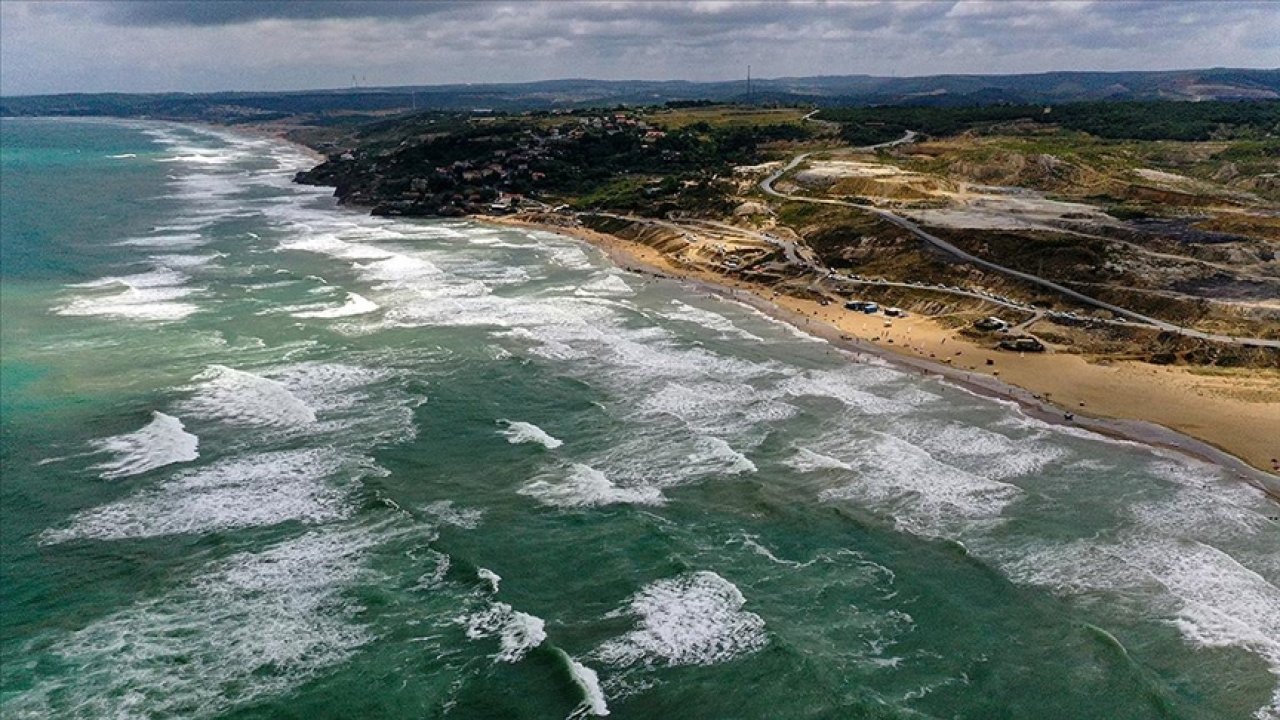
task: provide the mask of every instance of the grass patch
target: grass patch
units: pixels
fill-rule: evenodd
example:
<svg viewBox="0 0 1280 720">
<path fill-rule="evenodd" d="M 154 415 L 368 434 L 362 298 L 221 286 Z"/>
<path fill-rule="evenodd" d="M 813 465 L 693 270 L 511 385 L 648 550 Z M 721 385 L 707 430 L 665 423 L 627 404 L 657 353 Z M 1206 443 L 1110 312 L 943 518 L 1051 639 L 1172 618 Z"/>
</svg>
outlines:
<svg viewBox="0 0 1280 720">
<path fill-rule="evenodd" d="M 704 122 L 711 127 L 746 127 L 777 124 L 799 124 L 807 111 L 799 108 L 747 108 L 720 105 L 703 107 L 679 108 L 655 111 L 644 119 L 654 125 L 670 129 L 678 129 Z"/>
</svg>

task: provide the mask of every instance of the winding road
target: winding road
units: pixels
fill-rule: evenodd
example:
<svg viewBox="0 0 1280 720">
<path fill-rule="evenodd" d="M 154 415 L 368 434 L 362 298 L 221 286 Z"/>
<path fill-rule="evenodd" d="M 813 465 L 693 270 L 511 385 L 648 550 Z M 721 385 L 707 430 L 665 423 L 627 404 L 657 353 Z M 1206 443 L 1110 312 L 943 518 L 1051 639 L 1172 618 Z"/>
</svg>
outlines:
<svg viewBox="0 0 1280 720">
<path fill-rule="evenodd" d="M 1094 298 L 1047 279 L 1008 267 L 974 256 L 943 239 L 926 231 L 905 217 L 874 206 L 826 198 L 814 198 L 783 193 L 773 187 L 774 183 L 813 154 L 809 152 L 798 155 L 760 182 L 759 187 L 767 195 L 792 201 L 850 207 L 871 213 L 908 231 L 935 247 L 966 262 L 1049 289 L 1083 304 L 1107 310 L 1116 315 L 1163 330 L 1194 338 L 1224 343 L 1276 348 L 1280 348 L 1280 340 L 1240 337 L 1203 332 L 1164 321 Z M 909 132 L 903 137 L 891 142 L 855 149 L 862 151 L 869 151 L 913 141 L 917 133 Z"/>
</svg>

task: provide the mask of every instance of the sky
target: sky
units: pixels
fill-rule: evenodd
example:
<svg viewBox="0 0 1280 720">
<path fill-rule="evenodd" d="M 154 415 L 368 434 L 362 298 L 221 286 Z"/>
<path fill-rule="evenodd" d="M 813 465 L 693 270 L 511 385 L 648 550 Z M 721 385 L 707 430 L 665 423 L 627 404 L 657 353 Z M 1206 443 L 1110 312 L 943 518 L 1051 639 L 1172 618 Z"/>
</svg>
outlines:
<svg viewBox="0 0 1280 720">
<path fill-rule="evenodd" d="M 1018 73 L 1057 70 L 1145 70 L 1214 67 L 1280 68 L 1280 1 L 1172 1 L 868 0 L 864 2 L 589 2 L 444 2 L 165 0 L 76 2 L 4 0 L 0 4 L 0 94 L 314 89 L 368 86 L 511 82 L 564 78 L 724 80 L 742 78 L 749 63 L 755 77 L 867 74 L 901 76 L 952 73 Z"/>
</svg>

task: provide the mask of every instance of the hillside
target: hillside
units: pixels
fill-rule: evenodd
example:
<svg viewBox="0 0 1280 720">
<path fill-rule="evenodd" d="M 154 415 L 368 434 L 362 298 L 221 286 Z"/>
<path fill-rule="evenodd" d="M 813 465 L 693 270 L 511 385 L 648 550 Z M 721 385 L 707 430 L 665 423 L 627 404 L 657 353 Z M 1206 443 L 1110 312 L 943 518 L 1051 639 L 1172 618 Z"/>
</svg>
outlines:
<svg viewBox="0 0 1280 720">
<path fill-rule="evenodd" d="M 343 114 L 360 116 L 421 110 L 469 110 L 481 108 L 505 111 L 625 105 L 654 105 L 670 101 L 699 100 L 817 105 L 825 107 L 908 105 L 941 107 L 1004 104 L 1055 104 L 1084 101 L 1165 100 L 1186 101 L 1280 99 L 1280 69 L 1261 70 L 1216 68 L 1172 71 L 1068 72 L 1010 75 L 943 75 L 914 77 L 828 76 L 753 80 L 749 94 L 746 80 L 714 82 L 666 81 L 618 81 L 571 79 L 525 83 L 354 88 L 291 92 L 250 92 L 141 94 L 75 94 L 0 98 L 0 115 L 89 115 L 140 116 L 220 122 L 258 122 L 304 115 L 341 123 Z"/>
<path fill-rule="evenodd" d="M 625 109 L 463 113 L 429 112 L 366 124 L 352 131 L 332 127 L 300 131 L 329 158 L 298 181 L 333 186 L 340 200 L 390 215 L 512 214 L 542 223 L 588 227 L 655 248 L 673 264 L 763 285 L 781 294 L 842 303 L 859 297 L 902 307 L 959 328 L 994 313 L 1059 351 L 1191 365 L 1274 366 L 1280 335 L 1280 233 L 1276 221 L 1280 204 L 1280 101 L 1182 103 L 1167 101 L 1067 104 L 1053 107 L 917 108 L 772 109 L 698 101 Z M 887 135 L 916 140 L 873 150 L 850 147 L 859 140 L 883 140 Z M 776 177 L 774 188 L 762 193 L 765 176 Z"/>
</svg>

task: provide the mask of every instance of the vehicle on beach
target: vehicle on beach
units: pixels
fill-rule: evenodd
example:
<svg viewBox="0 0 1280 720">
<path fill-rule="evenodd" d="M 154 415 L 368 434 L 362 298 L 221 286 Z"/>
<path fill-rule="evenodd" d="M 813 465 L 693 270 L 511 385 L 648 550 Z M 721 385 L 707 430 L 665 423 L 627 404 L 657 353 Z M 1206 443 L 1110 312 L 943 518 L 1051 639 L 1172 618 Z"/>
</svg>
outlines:
<svg viewBox="0 0 1280 720">
<path fill-rule="evenodd" d="M 1047 349 L 1038 339 L 1027 336 L 1014 338 L 1001 341 L 998 345 L 999 349 L 1021 352 L 1043 352 Z"/>
</svg>

